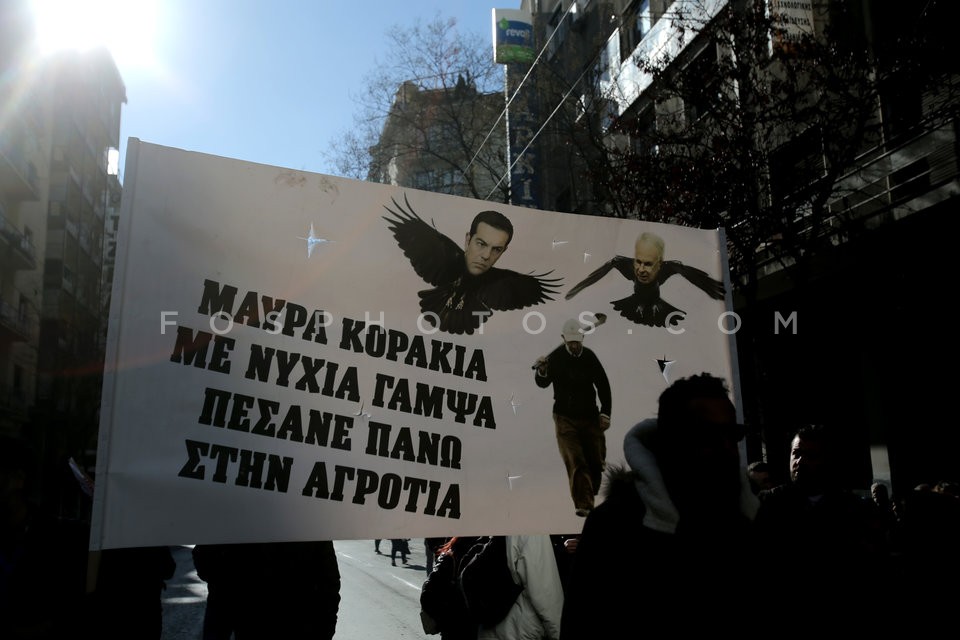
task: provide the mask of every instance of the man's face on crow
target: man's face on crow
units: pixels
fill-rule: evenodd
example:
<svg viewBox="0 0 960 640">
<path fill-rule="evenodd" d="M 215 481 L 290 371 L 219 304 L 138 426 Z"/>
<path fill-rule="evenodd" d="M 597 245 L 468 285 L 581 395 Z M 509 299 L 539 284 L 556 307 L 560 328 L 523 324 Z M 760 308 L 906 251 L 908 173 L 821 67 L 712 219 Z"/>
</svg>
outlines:
<svg viewBox="0 0 960 640">
<path fill-rule="evenodd" d="M 474 276 L 482 275 L 496 263 L 506 249 L 511 236 L 507 231 L 496 228 L 486 223 L 482 222 L 477 225 L 476 233 L 472 234 L 467 233 L 465 243 L 465 265 L 468 272 Z"/>
</svg>

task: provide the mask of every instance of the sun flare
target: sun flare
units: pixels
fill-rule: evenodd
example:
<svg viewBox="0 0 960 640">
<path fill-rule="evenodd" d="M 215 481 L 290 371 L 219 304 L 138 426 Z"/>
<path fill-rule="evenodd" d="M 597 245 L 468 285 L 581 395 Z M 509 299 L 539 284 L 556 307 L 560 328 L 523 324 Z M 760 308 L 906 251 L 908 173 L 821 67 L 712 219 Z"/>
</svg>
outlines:
<svg viewBox="0 0 960 640">
<path fill-rule="evenodd" d="M 158 0 L 30 0 L 36 23 L 38 45 L 43 53 L 66 49 L 87 49 L 98 46 L 104 46 L 109 49 L 118 65 L 122 67 L 149 66 L 154 62 L 155 34 Z"/>
</svg>

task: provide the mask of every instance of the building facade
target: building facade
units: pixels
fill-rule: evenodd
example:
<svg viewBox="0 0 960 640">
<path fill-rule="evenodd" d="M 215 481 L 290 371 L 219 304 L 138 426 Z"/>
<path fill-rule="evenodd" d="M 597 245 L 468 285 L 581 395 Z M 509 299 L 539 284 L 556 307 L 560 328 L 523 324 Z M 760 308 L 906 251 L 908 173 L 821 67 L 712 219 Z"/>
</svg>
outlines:
<svg viewBox="0 0 960 640">
<path fill-rule="evenodd" d="M 119 147 L 121 105 L 126 101 L 124 84 L 109 53 L 102 49 L 81 53 L 65 52 L 49 62 L 52 89 L 49 176 L 38 365 L 36 423 L 44 434 L 44 447 L 54 459 L 86 450 L 95 451 L 103 367 L 106 323 L 109 307 L 104 305 L 110 284 L 104 279 L 105 231 L 116 224 L 112 214 L 119 203 L 120 183 L 111 162 Z"/>
<path fill-rule="evenodd" d="M 910 7 L 862 1 L 806 2 L 695 0 L 523 0 L 520 8 L 530 12 L 540 55 L 526 88 L 541 114 L 554 114 L 539 139 L 540 203 L 547 209 L 726 229 L 737 310 L 742 322 L 736 333 L 745 418 L 757 426 L 747 446 L 750 459 L 769 458 L 783 480 L 790 432 L 802 422 L 836 422 L 846 437 L 849 482 L 865 489 L 874 478 L 892 483 L 896 492 L 960 475 L 955 455 L 960 435 L 939 420 L 949 383 L 932 372 L 948 364 L 954 340 L 936 318 L 946 290 L 940 274 L 948 273 L 960 188 L 957 159 L 958 51 L 946 27 L 950 22 L 945 2 Z"/>
<path fill-rule="evenodd" d="M 49 86 L 30 51 L 32 30 L 27 10 L 7 3 L 0 24 L 0 75 L 4 80 L 0 85 L 0 434 L 17 435 L 29 421 L 31 409 L 34 405 L 38 362 L 40 315 L 42 300 L 42 268 L 45 245 L 45 215 L 49 151 Z"/>
<path fill-rule="evenodd" d="M 21 437 L 31 443 L 42 463 L 40 497 L 47 508 L 76 516 L 77 510 L 69 504 L 78 485 L 70 486 L 69 457 L 83 467 L 92 468 L 95 456 L 116 223 L 121 187 L 115 166 L 119 145 L 121 106 L 126 100 L 125 87 L 113 59 L 106 50 L 64 51 L 42 59 L 34 49 L 31 25 L 24 2 L 4 5 L 1 69 L 14 82 L 3 82 L 0 96 L 3 118 L 0 130 L 0 243 L 0 428 L 4 435 Z"/>
<path fill-rule="evenodd" d="M 405 82 L 399 87 L 377 143 L 370 151 L 372 160 L 368 179 L 378 182 L 467 197 L 504 201 L 509 188 L 509 180 L 503 180 L 506 166 L 505 122 L 502 118 L 504 103 L 502 94 L 481 92 L 461 74 L 455 81 L 426 88 L 413 81 Z"/>
</svg>

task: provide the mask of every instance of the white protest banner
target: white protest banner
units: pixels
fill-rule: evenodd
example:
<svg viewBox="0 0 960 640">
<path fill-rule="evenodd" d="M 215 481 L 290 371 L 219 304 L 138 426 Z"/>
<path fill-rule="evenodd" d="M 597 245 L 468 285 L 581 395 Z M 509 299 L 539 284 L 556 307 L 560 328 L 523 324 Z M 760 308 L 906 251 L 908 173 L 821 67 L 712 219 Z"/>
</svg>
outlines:
<svg viewBox="0 0 960 640">
<path fill-rule="evenodd" d="M 658 395 L 675 379 L 704 371 L 723 378 L 736 390 L 728 293 L 725 299 L 723 232 L 543 211 L 301 172 L 158 146 L 130 139 L 109 327 L 91 547 L 569 532 L 580 528 L 555 433 L 553 388 L 537 386 L 533 363 L 560 347 L 563 323 L 577 318 L 586 334 L 582 345 L 596 355 L 610 384 L 611 425 L 606 434 L 606 463 L 623 463 L 622 437 L 637 421 L 655 415 Z M 644 231 L 661 237 L 666 248 L 655 281 L 646 285 L 634 272 L 635 240 Z M 471 222 L 486 209 L 496 213 L 471 234 Z M 513 224 L 512 238 L 502 227 L 498 214 Z"/>
</svg>

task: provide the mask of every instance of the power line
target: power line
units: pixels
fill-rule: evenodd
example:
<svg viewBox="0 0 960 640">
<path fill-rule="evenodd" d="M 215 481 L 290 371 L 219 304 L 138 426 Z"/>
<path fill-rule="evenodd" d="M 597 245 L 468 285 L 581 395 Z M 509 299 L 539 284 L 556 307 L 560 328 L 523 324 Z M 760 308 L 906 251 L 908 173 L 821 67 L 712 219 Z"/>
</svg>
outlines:
<svg viewBox="0 0 960 640">
<path fill-rule="evenodd" d="M 465 178 L 467 178 L 467 172 L 476 160 L 485 145 L 501 121 L 507 113 L 512 103 L 549 46 L 553 39 L 559 31 L 561 26 L 571 11 L 577 4 L 577 0 L 573 0 L 559 21 L 550 36 L 539 51 L 537 56 L 523 77 L 510 97 L 496 120 L 493 124 L 470 161 L 462 171 Z M 503 181 L 503 177 L 498 181 L 497 186 Z M 492 193 L 492 192 L 485 199 L 489 198 Z"/>
<path fill-rule="evenodd" d="M 556 106 L 527 144 L 517 155 L 516 159 L 511 163 L 507 170 L 484 199 L 488 200 L 509 175 L 514 167 L 529 149 L 579 84 L 588 70 L 592 69 L 604 51 L 604 47 L 600 47 L 586 65 L 584 65 L 583 70 L 575 81 L 569 87 Z M 573 1 L 563 17 L 558 23 L 557 27 L 524 77 L 510 101 L 511 102 L 522 85 L 527 79 L 535 64 L 539 61 L 542 54 L 549 44 L 553 37 L 559 30 L 559 26 L 576 4 L 576 0 Z M 661 15 L 657 22 L 672 18 L 682 21 L 688 19 L 684 13 L 667 10 Z M 667 46 L 668 42 L 664 40 L 656 50 L 649 52 L 651 56 L 659 55 Z M 618 32 L 624 25 L 627 16 L 620 14 L 616 28 L 612 32 Z M 616 85 L 618 79 L 624 70 L 622 63 L 617 70 L 611 82 L 612 85 Z M 716 16 L 712 15 L 708 17 L 701 27 L 702 28 Z M 504 111 L 509 107 L 509 102 Z M 499 122 L 499 117 L 494 126 Z M 490 134 L 488 133 L 485 143 Z"/>
<path fill-rule="evenodd" d="M 553 117 L 566 101 L 591 66 L 592 64 L 586 66 L 577 79 L 568 89 L 556 106 L 527 144 L 517 155 L 516 159 L 511 163 L 507 170 L 484 199 L 487 200 L 510 174 L 513 168 L 519 161 L 537 138 L 547 126 Z"/>
</svg>

